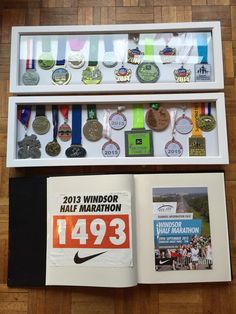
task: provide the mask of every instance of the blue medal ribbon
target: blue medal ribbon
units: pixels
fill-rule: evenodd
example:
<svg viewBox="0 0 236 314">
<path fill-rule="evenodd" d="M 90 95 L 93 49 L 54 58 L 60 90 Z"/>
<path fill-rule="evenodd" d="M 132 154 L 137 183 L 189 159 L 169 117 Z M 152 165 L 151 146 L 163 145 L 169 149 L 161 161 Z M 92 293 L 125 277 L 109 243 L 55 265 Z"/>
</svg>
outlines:
<svg viewBox="0 0 236 314">
<path fill-rule="evenodd" d="M 53 105 L 52 108 L 53 124 L 53 140 L 55 141 L 57 137 L 58 131 L 59 114 L 58 107 L 57 105 Z"/>
<path fill-rule="evenodd" d="M 197 34 L 197 40 L 198 58 L 198 62 L 202 64 L 207 64 L 208 62 L 208 44 L 207 40 L 208 36 L 207 33 L 201 33 Z"/>
<path fill-rule="evenodd" d="M 81 145 L 81 134 L 82 116 L 82 110 L 81 105 L 73 105 L 72 108 L 72 145 Z"/>
<path fill-rule="evenodd" d="M 17 112 L 17 117 L 20 122 L 26 127 L 24 128 L 28 128 L 29 121 L 30 119 L 31 111 L 31 107 L 29 106 L 24 106 L 23 108 L 19 108 Z"/>
<path fill-rule="evenodd" d="M 207 105 L 208 111 L 208 115 L 211 116 L 211 103 L 208 103 Z"/>
<path fill-rule="evenodd" d="M 59 66 L 63 66 L 65 63 L 65 58 L 66 42 L 66 38 L 64 36 L 60 36 L 58 40 L 57 58 L 56 65 Z"/>
<path fill-rule="evenodd" d="M 104 38 L 105 52 L 113 52 L 113 36 L 111 35 L 105 35 Z"/>
</svg>

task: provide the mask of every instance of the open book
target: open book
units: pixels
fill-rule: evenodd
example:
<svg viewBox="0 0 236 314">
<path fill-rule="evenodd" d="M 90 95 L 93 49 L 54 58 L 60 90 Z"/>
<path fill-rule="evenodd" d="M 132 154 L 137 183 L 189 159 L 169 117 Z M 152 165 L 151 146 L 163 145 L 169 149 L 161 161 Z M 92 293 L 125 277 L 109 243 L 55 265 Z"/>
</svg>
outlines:
<svg viewBox="0 0 236 314">
<path fill-rule="evenodd" d="M 134 286 L 140 283 L 173 283 L 196 282 L 231 281 L 231 275 L 224 184 L 224 175 L 220 173 L 186 173 L 182 174 L 92 175 L 86 176 L 51 177 L 47 179 L 47 240 L 46 263 L 46 285 L 54 285 L 122 287 Z"/>
</svg>

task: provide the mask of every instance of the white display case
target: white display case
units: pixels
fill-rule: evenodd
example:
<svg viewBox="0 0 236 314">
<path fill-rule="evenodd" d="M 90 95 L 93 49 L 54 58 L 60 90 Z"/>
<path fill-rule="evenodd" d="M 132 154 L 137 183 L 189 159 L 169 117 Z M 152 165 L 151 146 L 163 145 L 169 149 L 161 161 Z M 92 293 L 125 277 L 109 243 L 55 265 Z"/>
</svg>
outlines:
<svg viewBox="0 0 236 314">
<path fill-rule="evenodd" d="M 144 165 L 153 164 L 157 165 L 192 164 L 228 164 L 227 132 L 226 127 L 224 93 L 199 93 L 199 94 L 127 95 L 77 96 L 22 96 L 9 98 L 7 158 L 7 167 L 23 167 L 85 165 Z M 79 158 L 67 157 L 65 153 L 71 144 L 71 140 L 65 142 L 56 136 L 56 141 L 60 147 L 60 152 L 54 157 L 50 157 L 45 150 L 47 143 L 53 141 L 53 131 L 63 124 L 64 119 L 60 111 L 65 104 L 69 110 L 67 123 L 72 129 L 72 137 L 80 128 L 81 136 L 79 142 L 87 152 L 85 157 Z M 45 115 L 49 122 L 49 132 L 37 136 L 40 158 L 32 158 L 26 154 L 22 156 L 19 151 L 21 143 L 25 135 L 30 136 L 34 133 L 33 124 L 40 105 L 43 105 Z M 144 127 L 152 137 L 152 146 L 146 153 L 138 155 L 141 150 L 128 152 L 130 143 L 127 139 L 130 129 L 139 127 Z M 103 129 L 102 138 L 89 140 L 85 136 L 85 127 L 88 116 L 87 111 L 90 105 L 96 106 L 96 116 Z M 157 131 L 153 129 L 152 118 L 147 115 L 153 110 L 157 110 L 162 114 L 167 111 L 169 122 Z M 214 122 L 211 130 L 202 130 L 197 135 L 194 128 L 199 128 L 199 117 L 210 107 L 209 114 Z M 190 139 L 197 137 L 205 138 L 205 155 L 197 149 L 192 155 Z M 77 124 L 72 125 L 72 112 L 76 105 L 81 108 L 81 127 Z M 31 115 L 28 120 L 28 129 L 26 130 L 23 123 L 19 121 L 20 114 L 24 108 L 30 108 Z M 108 138 L 118 145 L 119 151 L 115 148 L 108 150 L 108 155 L 104 155 L 104 146 L 108 142 Z M 59 112 L 58 124 L 55 126 L 52 113 L 52 109 L 54 105 L 58 106 Z M 118 112 L 126 118 L 123 122 L 116 118 L 112 120 L 111 115 Z M 172 137 L 178 143 L 171 146 L 173 150 L 168 155 L 168 143 L 173 144 Z M 115 124 L 123 123 L 122 129 L 117 130 L 115 125 L 110 124 L 111 120 Z M 158 104 L 158 109 L 149 109 L 154 104 Z M 105 157 L 112 153 L 114 157 Z M 193 122 L 193 129 L 188 127 Z M 184 115 L 188 119 L 181 120 Z M 137 136 L 135 144 L 139 144 Z M 179 130 L 178 120 L 181 121 Z M 198 110 L 198 117 L 194 111 Z M 166 119 L 163 114 L 161 120 Z M 137 113 L 134 108 L 139 108 Z"/>
<path fill-rule="evenodd" d="M 43 94 L 130 93 L 182 91 L 207 91 L 224 89 L 223 76 L 222 49 L 220 22 L 201 22 L 149 24 L 68 26 L 40 26 L 12 27 L 10 92 L 21 94 Z"/>
</svg>

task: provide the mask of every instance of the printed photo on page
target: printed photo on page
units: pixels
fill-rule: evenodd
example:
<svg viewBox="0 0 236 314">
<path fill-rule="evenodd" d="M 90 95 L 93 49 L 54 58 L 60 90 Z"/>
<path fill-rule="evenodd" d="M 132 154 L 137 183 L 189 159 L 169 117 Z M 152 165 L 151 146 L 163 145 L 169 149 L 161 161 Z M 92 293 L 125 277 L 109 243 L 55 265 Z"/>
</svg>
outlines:
<svg viewBox="0 0 236 314">
<path fill-rule="evenodd" d="M 214 249 L 212 253 L 210 225 L 208 197 L 208 189 L 205 187 L 191 187 L 169 188 L 156 188 L 152 188 L 153 206 L 154 245 L 155 270 L 159 272 L 162 271 L 187 271 L 212 269 L 214 266 L 214 259 L 213 261 Z"/>
</svg>

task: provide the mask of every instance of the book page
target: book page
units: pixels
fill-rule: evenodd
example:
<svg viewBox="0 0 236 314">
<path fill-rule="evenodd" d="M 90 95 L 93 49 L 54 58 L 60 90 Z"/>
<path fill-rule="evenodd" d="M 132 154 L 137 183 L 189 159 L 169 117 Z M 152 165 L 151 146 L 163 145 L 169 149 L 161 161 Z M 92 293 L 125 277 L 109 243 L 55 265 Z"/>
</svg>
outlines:
<svg viewBox="0 0 236 314">
<path fill-rule="evenodd" d="M 137 223 L 136 230 L 137 237 L 138 283 L 173 283 L 196 282 L 231 281 L 231 274 L 226 207 L 225 201 L 224 178 L 223 173 L 200 173 L 188 174 L 157 174 L 135 175 L 135 186 Z"/>
<path fill-rule="evenodd" d="M 93 286 L 116 287 L 125 287 L 137 285 L 136 270 L 135 237 L 133 233 L 135 224 L 135 213 L 133 204 L 133 175 L 92 175 L 90 176 L 58 177 L 48 178 L 47 187 L 47 251 L 46 274 L 46 285 Z"/>
</svg>

